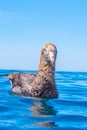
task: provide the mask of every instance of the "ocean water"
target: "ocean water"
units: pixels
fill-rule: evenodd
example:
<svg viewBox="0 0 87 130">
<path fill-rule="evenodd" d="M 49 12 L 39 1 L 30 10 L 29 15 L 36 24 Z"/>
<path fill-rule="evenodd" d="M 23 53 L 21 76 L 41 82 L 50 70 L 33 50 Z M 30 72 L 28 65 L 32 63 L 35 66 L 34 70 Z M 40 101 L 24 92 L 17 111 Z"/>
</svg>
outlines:
<svg viewBox="0 0 87 130">
<path fill-rule="evenodd" d="M 5 76 L 14 71 L 8 70 L 0 70 L 0 130 L 27 130 L 31 129 L 40 130 L 46 129 L 47 130 L 87 130 L 87 73 L 81 73 L 83 72 L 78 73 L 72 72 L 55 72 L 55 78 L 59 94 L 59 98 L 52 99 L 30 98 L 23 97 L 14 95 L 11 91 L 11 87 L 8 79 L 3 76 Z"/>
</svg>

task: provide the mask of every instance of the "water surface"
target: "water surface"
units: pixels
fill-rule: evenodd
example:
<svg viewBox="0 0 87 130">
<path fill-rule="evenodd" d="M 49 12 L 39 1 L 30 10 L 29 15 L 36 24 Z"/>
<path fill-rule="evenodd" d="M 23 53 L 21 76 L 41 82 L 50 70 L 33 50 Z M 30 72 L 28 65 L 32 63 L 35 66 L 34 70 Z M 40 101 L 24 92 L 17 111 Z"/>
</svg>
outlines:
<svg viewBox="0 0 87 130">
<path fill-rule="evenodd" d="M 14 71 L 10 70 L 0 70 L 0 130 L 27 130 L 33 128 L 38 130 L 39 129 L 44 130 L 42 129 L 51 130 L 49 129 L 56 130 L 87 130 L 87 73 L 67 72 L 56 72 L 55 75 L 56 82 L 58 91 L 59 91 L 59 98 L 53 99 L 49 99 L 33 98 L 29 98 L 17 96 L 11 93 L 11 86 L 8 79 L 2 76 L 5 76 Z"/>
</svg>

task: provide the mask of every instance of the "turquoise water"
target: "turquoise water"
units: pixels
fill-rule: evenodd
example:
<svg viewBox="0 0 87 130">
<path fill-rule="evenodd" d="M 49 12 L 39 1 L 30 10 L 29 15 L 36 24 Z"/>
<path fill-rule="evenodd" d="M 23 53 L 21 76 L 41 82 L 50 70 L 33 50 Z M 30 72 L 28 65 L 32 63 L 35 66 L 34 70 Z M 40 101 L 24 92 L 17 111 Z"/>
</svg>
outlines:
<svg viewBox="0 0 87 130">
<path fill-rule="evenodd" d="M 51 130 L 87 130 L 87 73 L 83 73 L 65 72 L 56 72 L 55 75 L 56 82 L 59 93 L 59 98 L 57 99 L 51 99 L 31 98 L 27 98 L 14 95 L 11 92 L 11 87 L 8 79 L 3 77 L 4 76 L 14 71 L 0 70 L 0 130 L 28 130 L 32 128 L 33 128 L 36 130 L 44 130 L 42 129 Z"/>
</svg>

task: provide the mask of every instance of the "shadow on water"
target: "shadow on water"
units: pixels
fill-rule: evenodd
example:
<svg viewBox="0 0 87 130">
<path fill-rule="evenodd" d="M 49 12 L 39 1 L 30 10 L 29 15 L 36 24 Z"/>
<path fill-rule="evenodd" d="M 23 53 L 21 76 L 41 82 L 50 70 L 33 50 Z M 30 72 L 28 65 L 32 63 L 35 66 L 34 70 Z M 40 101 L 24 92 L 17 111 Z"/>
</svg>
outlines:
<svg viewBox="0 0 87 130">
<path fill-rule="evenodd" d="M 54 110 L 53 106 L 47 105 L 47 101 L 50 99 L 34 99 L 31 107 L 30 108 L 32 115 L 32 116 L 36 117 L 38 117 L 34 119 L 33 122 L 35 124 L 39 126 L 39 127 L 46 128 L 46 127 L 48 128 L 52 128 L 59 127 L 55 124 L 55 120 L 54 122 L 52 118 L 55 116 L 56 116 L 56 110 Z"/>
</svg>

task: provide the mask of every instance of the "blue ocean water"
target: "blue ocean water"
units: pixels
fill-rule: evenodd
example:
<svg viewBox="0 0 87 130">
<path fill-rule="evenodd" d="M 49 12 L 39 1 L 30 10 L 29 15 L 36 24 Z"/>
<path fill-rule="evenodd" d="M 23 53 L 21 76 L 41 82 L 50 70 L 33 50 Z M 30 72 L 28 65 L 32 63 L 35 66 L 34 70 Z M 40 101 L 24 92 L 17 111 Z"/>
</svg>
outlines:
<svg viewBox="0 0 87 130">
<path fill-rule="evenodd" d="M 53 99 L 49 99 L 33 98 L 29 98 L 18 96 L 15 95 L 11 93 L 11 87 L 8 79 L 3 76 L 5 76 L 14 71 L 8 70 L 0 70 L 0 130 L 28 130 L 32 128 L 36 130 L 44 130 L 42 129 L 51 130 L 87 130 L 87 73 L 85 73 L 79 72 L 81 73 L 73 72 L 55 72 L 55 77 L 57 86 L 59 93 L 59 98 Z"/>
</svg>

